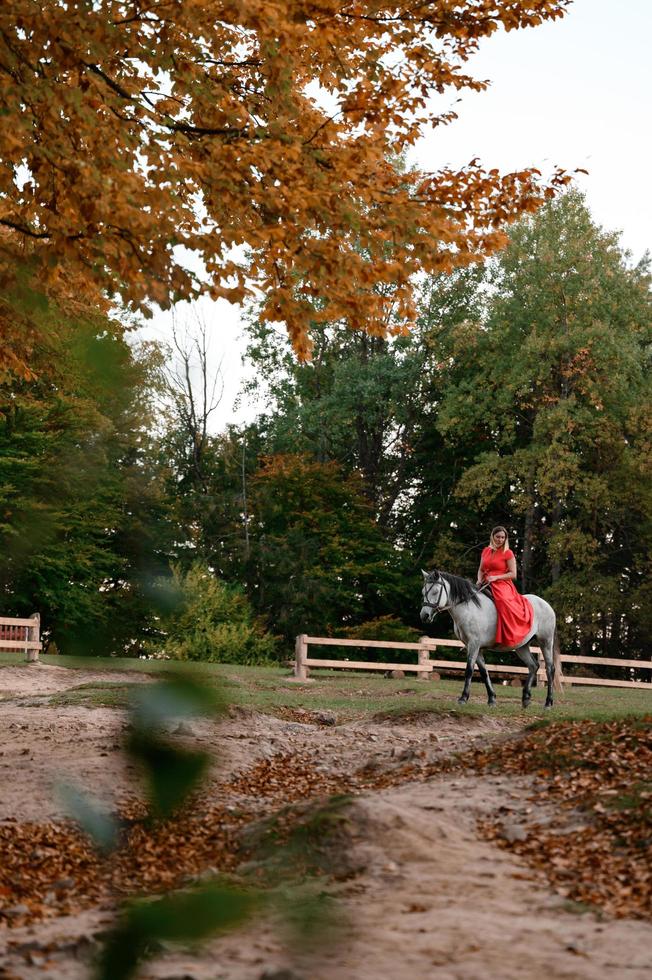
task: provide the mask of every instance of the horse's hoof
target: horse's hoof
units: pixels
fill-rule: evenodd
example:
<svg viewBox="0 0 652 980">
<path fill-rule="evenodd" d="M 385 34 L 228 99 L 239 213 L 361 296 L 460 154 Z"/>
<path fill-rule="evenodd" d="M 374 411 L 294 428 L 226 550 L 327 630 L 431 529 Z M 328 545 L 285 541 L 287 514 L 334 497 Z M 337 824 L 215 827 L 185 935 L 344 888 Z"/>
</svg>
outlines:
<svg viewBox="0 0 652 980">
<path fill-rule="evenodd" d="M 461 704 L 466 704 L 468 701 L 468 697 L 467 697 L 462 696 L 458 698 L 458 703 Z"/>
<path fill-rule="evenodd" d="M 527 700 L 529 701 L 523 701 L 522 704 L 522 709 L 524 710 L 528 708 L 531 702 L 531 700 Z"/>
<path fill-rule="evenodd" d="M 552 709 L 553 705 L 553 704 L 551 701 L 550 703 L 546 702 L 544 705 L 544 710 L 547 710 Z"/>
<path fill-rule="evenodd" d="M 496 700 L 495 698 L 488 701 L 488 707 L 496 707 Z"/>
</svg>

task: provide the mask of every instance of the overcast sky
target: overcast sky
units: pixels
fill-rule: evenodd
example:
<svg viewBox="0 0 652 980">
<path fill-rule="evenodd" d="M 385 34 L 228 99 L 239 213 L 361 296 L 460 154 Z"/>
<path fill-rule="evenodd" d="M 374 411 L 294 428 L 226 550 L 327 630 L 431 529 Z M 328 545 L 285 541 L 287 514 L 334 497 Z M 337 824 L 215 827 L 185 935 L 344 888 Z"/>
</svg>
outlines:
<svg viewBox="0 0 652 980">
<path fill-rule="evenodd" d="M 637 260 L 652 244 L 652 195 L 649 188 L 652 87 L 652 0 L 575 0 L 566 18 L 530 30 L 501 33 L 485 41 L 478 55 L 467 66 L 474 76 L 491 80 L 490 89 L 483 93 L 467 93 L 455 107 L 460 119 L 423 137 L 411 160 L 426 171 L 448 165 L 459 167 L 478 156 L 484 165 L 509 171 L 536 164 L 545 174 L 558 165 L 570 170 L 581 167 L 590 173 L 577 179 L 596 220 L 608 230 L 622 230 L 622 241 Z M 222 403 L 214 418 L 214 429 L 250 418 L 256 413 L 245 404 L 236 412 L 232 407 L 242 379 L 240 310 L 224 302 L 201 301 L 200 308 L 212 331 L 212 356 L 214 363 L 222 362 L 225 386 Z M 169 334 L 170 314 L 159 313 L 148 325 L 144 334 L 165 340 Z M 183 318 L 183 303 L 177 313 Z"/>
</svg>

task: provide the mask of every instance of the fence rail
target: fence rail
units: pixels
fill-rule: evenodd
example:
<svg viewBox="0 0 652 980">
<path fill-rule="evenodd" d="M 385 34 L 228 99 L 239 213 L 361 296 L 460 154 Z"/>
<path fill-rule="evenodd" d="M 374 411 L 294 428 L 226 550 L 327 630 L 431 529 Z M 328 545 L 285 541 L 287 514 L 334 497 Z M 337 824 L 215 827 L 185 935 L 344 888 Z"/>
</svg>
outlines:
<svg viewBox="0 0 652 980">
<path fill-rule="evenodd" d="M 318 637 L 302 634 L 296 637 L 294 674 L 297 680 L 306 681 L 309 668 L 333 668 L 357 670 L 399 670 L 417 673 L 417 679 L 426 680 L 435 668 L 451 670 L 465 670 L 466 661 L 454 661 L 432 658 L 439 647 L 464 649 L 460 640 L 434 638 L 423 636 L 416 642 L 341 639 Z M 409 650 L 416 651 L 416 663 L 410 664 L 328 659 L 319 658 L 308 655 L 308 645 Z M 577 656 L 560 654 L 561 664 L 596 665 L 630 667 L 652 671 L 652 660 L 639 660 Z M 652 691 L 652 682 L 584 677 L 562 673 L 561 680 L 563 684 L 590 685 L 647 689 Z M 495 673 L 521 675 L 529 673 L 527 667 L 508 664 L 488 665 Z M 538 678 L 545 681 L 545 670 L 540 662 Z M 540 655 L 541 649 L 532 645 L 531 650 Z"/>
<path fill-rule="evenodd" d="M 14 651 L 21 650 L 25 652 L 27 663 L 39 663 L 39 651 L 43 648 L 40 639 L 40 614 L 36 613 L 29 618 L 0 617 L 0 650 Z"/>
</svg>

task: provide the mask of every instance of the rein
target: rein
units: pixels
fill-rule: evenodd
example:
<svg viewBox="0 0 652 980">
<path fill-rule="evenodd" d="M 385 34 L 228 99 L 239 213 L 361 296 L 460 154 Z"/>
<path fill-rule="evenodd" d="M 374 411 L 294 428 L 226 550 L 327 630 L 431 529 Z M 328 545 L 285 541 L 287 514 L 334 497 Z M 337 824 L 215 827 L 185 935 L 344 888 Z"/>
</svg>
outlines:
<svg viewBox="0 0 652 980">
<path fill-rule="evenodd" d="M 440 589 L 438 599 L 439 601 L 445 586 L 441 583 L 433 582 L 427 587 L 422 606 L 432 609 L 437 613 L 445 611 L 450 611 L 454 606 L 462 604 L 469 601 L 468 599 L 459 600 L 443 607 L 427 600 L 430 593 L 431 588 L 438 584 Z M 486 583 L 481 586 L 476 588 L 476 592 L 482 593 L 488 588 L 490 588 L 491 583 Z"/>
</svg>

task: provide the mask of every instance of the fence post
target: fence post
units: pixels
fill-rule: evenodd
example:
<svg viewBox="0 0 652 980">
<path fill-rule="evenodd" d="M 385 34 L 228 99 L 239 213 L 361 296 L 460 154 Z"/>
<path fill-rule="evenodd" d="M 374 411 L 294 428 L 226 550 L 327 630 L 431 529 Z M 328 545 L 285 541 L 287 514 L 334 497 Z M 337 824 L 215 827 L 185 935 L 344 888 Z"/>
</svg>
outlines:
<svg viewBox="0 0 652 980">
<path fill-rule="evenodd" d="M 427 645 L 429 638 L 426 636 L 422 636 L 419 641 L 421 645 L 418 650 L 418 665 L 424 667 L 424 670 L 417 673 L 417 680 L 428 681 L 430 672 L 428 662 L 430 658 L 429 649 Z"/>
<path fill-rule="evenodd" d="M 294 675 L 297 680 L 307 681 L 307 669 L 305 662 L 307 655 L 307 634 L 301 634 L 296 637 L 295 646 L 295 662 Z"/>
<path fill-rule="evenodd" d="M 38 643 L 40 638 L 40 613 L 35 613 L 29 618 L 33 621 L 33 625 L 26 628 L 26 638 L 28 642 L 33 642 Z M 39 663 L 39 652 L 38 648 L 32 648 L 26 647 L 26 661 L 29 663 Z"/>
</svg>

